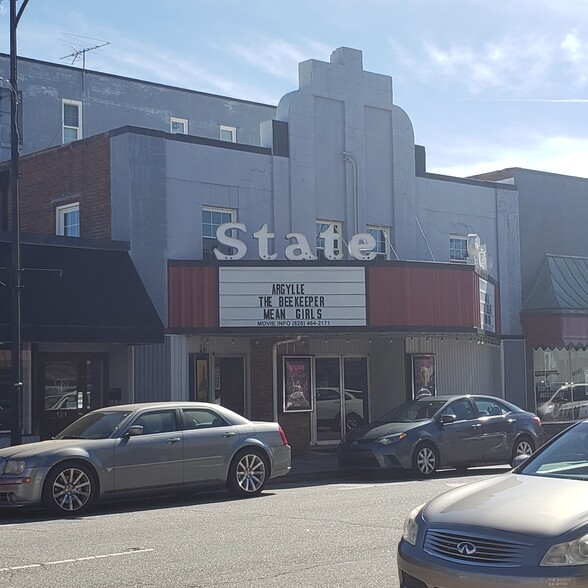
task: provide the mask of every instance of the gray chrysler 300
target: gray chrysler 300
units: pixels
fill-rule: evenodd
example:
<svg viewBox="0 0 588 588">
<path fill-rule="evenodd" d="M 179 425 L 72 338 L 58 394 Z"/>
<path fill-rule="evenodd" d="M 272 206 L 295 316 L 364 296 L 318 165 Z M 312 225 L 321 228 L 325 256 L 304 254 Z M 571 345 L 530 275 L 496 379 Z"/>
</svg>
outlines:
<svg viewBox="0 0 588 588">
<path fill-rule="evenodd" d="M 54 513 L 62 515 L 80 515 L 100 499 L 125 497 L 135 494 L 195 489 L 204 486 L 226 486 L 234 496 L 246 497 L 260 494 L 268 479 L 287 474 L 291 466 L 291 450 L 279 423 L 253 422 L 216 404 L 181 402 L 165 402 L 114 406 L 87 413 L 51 440 L 0 449 L 0 507 L 10 507 L 42 505 Z"/>
</svg>

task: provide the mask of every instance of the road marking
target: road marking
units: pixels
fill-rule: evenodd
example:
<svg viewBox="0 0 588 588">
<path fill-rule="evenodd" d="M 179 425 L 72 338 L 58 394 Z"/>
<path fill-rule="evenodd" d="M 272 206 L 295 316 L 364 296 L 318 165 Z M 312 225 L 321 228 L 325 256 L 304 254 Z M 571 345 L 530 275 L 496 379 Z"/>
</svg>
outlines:
<svg viewBox="0 0 588 588">
<path fill-rule="evenodd" d="M 107 558 L 117 557 L 140 553 L 154 552 L 156 550 L 151 548 L 145 549 L 141 549 L 137 548 L 122 552 L 99 555 L 89 556 L 72 559 L 61 560 L 48 562 L 2 568 L 0 568 L 0 573 L 5 572 L 9 572 L 47 566 L 67 564 L 68 563 L 83 562 Z"/>
</svg>

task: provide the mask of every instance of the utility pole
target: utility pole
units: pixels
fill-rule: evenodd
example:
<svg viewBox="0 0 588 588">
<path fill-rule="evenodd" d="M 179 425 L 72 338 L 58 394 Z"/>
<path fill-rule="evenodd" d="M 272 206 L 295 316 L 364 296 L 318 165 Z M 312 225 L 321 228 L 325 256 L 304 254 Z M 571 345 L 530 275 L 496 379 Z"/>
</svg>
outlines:
<svg viewBox="0 0 588 588">
<path fill-rule="evenodd" d="M 12 415 L 11 432 L 11 445 L 18 445 L 22 443 L 22 431 L 23 427 L 22 410 L 22 388 L 23 390 L 21 351 L 22 344 L 21 335 L 21 300 L 22 278 L 20 228 L 19 166 L 19 154 L 18 101 L 17 50 L 17 29 L 18 23 L 29 0 L 24 0 L 17 13 L 17 0 L 10 0 L 10 83 L 11 105 L 11 157 L 10 178 L 12 211 L 11 222 L 11 231 L 12 235 L 11 248 L 11 360 L 12 381 L 11 408 Z"/>
</svg>

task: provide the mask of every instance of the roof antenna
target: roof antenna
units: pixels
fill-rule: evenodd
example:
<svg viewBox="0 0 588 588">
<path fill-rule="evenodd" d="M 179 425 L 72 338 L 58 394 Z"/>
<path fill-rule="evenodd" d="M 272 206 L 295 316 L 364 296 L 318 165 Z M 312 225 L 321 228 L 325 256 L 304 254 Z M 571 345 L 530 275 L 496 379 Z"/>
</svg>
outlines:
<svg viewBox="0 0 588 588">
<path fill-rule="evenodd" d="M 86 61 L 86 53 L 100 48 L 109 45 L 110 42 L 102 40 L 66 33 L 61 33 L 70 39 L 60 39 L 69 45 L 73 51 L 69 54 L 59 59 L 71 59 L 71 65 L 74 65 L 81 57 L 82 61 L 82 70 L 85 71 Z M 85 46 L 91 41 L 97 44 L 90 46 Z"/>
</svg>

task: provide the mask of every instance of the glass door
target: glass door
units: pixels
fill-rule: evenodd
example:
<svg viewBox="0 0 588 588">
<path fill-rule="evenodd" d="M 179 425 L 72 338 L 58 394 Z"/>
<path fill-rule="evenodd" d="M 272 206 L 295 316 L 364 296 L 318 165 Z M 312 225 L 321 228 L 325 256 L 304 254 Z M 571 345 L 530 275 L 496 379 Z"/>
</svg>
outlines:
<svg viewBox="0 0 588 588">
<path fill-rule="evenodd" d="M 39 432 L 41 439 L 49 439 L 83 415 L 92 410 L 102 407 L 105 396 L 107 360 L 104 356 L 91 356 L 80 354 L 55 355 L 51 354 L 41 354 L 39 360 L 39 391 L 41 407 Z"/>
<path fill-rule="evenodd" d="M 215 357 L 214 364 L 214 402 L 223 406 L 241 415 L 245 415 L 245 370 L 243 357 Z"/>
<path fill-rule="evenodd" d="M 314 438 L 317 444 L 332 443 L 338 443 L 346 432 L 359 426 L 368 419 L 368 402 L 367 357 L 316 357 L 315 362 L 315 410 L 313 419 L 315 432 Z"/>
</svg>

